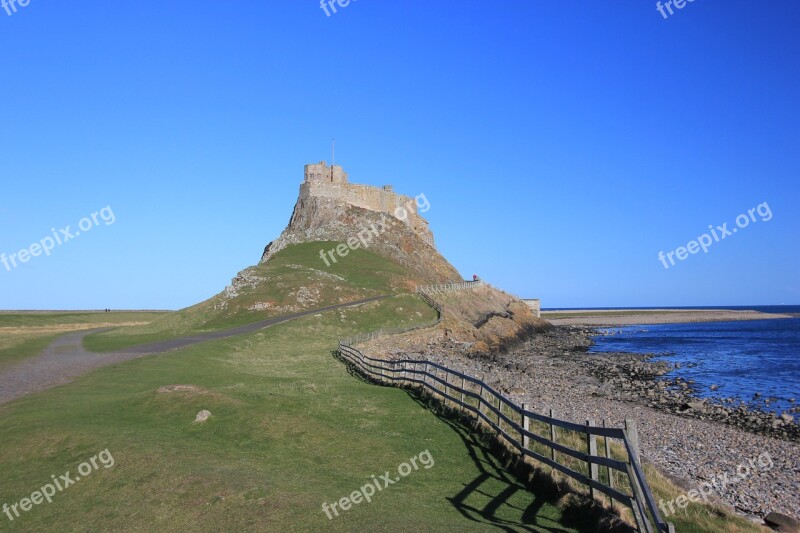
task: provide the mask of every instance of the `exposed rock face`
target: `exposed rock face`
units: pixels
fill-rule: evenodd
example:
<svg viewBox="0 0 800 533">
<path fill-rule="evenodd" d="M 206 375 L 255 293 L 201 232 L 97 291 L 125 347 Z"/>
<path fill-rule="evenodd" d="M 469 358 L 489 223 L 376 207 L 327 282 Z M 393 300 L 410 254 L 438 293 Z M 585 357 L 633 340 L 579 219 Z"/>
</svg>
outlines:
<svg viewBox="0 0 800 533">
<path fill-rule="evenodd" d="M 267 245 L 262 256 L 261 263 L 268 261 L 274 254 L 291 244 L 319 241 L 349 242 L 358 247 L 366 249 L 392 259 L 416 273 L 421 283 L 444 283 L 462 280 L 460 274 L 433 246 L 433 239 L 426 222 L 418 212 L 418 201 L 412 198 L 396 194 L 387 189 L 360 185 L 306 181 L 302 185 L 290 222 L 279 238 Z"/>
<path fill-rule="evenodd" d="M 527 340 L 534 332 L 546 330 L 550 326 L 547 322 L 537 318 L 528 305 L 515 297 L 488 285 L 484 285 L 476 289 L 434 296 L 444 307 L 444 322 L 446 338 L 456 342 L 466 343 L 469 347 L 466 352 L 472 354 L 487 354 L 504 352 L 513 346 Z"/>
<path fill-rule="evenodd" d="M 359 343 L 359 349 L 372 356 L 385 356 L 392 353 L 401 345 L 403 351 L 423 351 L 438 342 L 471 357 L 490 356 L 507 352 L 515 347 L 520 346 L 538 332 L 549 331 L 552 327 L 549 323 L 535 316 L 528 305 L 512 296 L 490 286 L 483 286 L 475 289 L 434 295 L 431 297 L 443 307 L 443 318 L 438 326 L 375 339 Z"/>
</svg>

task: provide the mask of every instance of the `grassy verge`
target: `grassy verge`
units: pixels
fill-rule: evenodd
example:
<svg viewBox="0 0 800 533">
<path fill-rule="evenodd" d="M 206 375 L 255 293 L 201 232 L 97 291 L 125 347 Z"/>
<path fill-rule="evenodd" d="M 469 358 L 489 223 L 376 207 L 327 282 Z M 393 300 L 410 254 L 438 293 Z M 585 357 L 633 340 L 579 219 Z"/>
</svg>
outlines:
<svg viewBox="0 0 800 533">
<path fill-rule="evenodd" d="M 402 390 L 375 386 L 352 378 L 330 352 L 339 336 L 418 322 L 425 308 L 415 297 L 404 297 L 312 316 L 249 335 L 201 344 L 166 355 L 139 359 L 99 370 L 71 384 L 0 406 L 0 502 L 14 503 L 65 472 L 74 472 L 80 463 L 108 448 L 116 464 L 100 469 L 13 521 L 0 514 L 4 531 L 235 531 L 384 530 L 425 531 L 438 530 L 483 531 L 499 527 L 509 530 L 570 531 L 559 508 L 535 496 L 507 476 L 482 446 L 420 406 Z M 411 459 L 427 449 L 435 463 L 430 469 L 420 468 L 377 494 L 371 503 L 361 503 L 330 521 L 322 510 L 322 502 L 334 502 Z M 159 386 L 188 383 L 198 388 L 187 392 L 158 393 Z M 196 413 L 205 408 L 214 414 L 205 425 L 192 424 Z"/>
</svg>

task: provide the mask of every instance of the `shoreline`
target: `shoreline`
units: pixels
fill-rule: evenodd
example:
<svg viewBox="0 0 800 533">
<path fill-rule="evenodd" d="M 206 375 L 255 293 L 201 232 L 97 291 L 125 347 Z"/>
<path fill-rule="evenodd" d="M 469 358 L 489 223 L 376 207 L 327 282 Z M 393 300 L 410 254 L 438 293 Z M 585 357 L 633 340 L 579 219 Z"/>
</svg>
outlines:
<svg viewBox="0 0 800 533">
<path fill-rule="evenodd" d="M 588 326 L 618 326 L 708 322 L 716 322 L 754 320 L 770 320 L 796 318 L 791 314 L 766 313 L 753 310 L 695 309 L 628 309 L 596 310 L 589 309 L 585 310 L 541 311 L 541 318 L 557 326 L 571 325 Z"/>
<path fill-rule="evenodd" d="M 477 357 L 465 355 L 468 344 L 449 339 L 442 333 L 423 340 L 411 334 L 401 343 L 378 339 L 364 343 L 363 349 L 390 359 L 400 358 L 427 359 L 482 380 L 518 403 L 525 403 L 546 414 L 551 408 L 560 419 L 606 421 L 618 427 L 628 418 L 637 419 L 642 457 L 683 488 L 692 489 L 710 481 L 731 478 L 731 482 L 715 487 L 713 499 L 748 517 L 762 518 L 772 511 L 800 518 L 800 504 L 794 496 L 800 485 L 800 427 L 795 421 L 774 428 L 770 414 L 761 421 L 758 414 L 742 406 L 718 407 L 732 411 L 715 419 L 715 408 L 693 399 L 690 384 L 671 389 L 661 377 L 669 370 L 669 363 L 648 360 L 651 356 L 639 354 L 587 354 L 597 330 L 592 326 L 559 326 L 535 335 L 514 351 Z M 732 474 L 762 457 L 770 457 L 770 469 L 749 471 L 746 480 L 736 481 Z M 746 421 L 743 428 L 736 421 Z"/>
</svg>

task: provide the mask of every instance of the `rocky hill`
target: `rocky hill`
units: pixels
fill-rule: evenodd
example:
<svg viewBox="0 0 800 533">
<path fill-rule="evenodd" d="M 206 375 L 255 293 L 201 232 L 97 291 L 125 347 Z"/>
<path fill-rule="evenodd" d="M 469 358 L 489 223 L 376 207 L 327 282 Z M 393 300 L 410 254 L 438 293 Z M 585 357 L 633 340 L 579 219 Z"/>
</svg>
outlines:
<svg viewBox="0 0 800 533">
<path fill-rule="evenodd" d="M 390 186 L 374 187 L 347 183 L 347 174 L 338 166 L 328 167 L 324 162 L 317 165 L 307 165 L 303 184 L 289 223 L 278 239 L 268 244 L 261 259 L 262 264 L 270 260 L 275 254 L 291 244 L 325 241 L 334 241 L 348 245 L 348 250 L 355 248 L 365 249 L 391 259 L 413 272 L 420 283 L 444 283 L 462 280 L 459 272 L 436 250 L 428 224 L 420 214 L 422 207 L 430 207 L 423 194 L 413 198 L 394 193 Z M 348 260 L 339 253 L 326 254 L 327 261 L 321 261 L 320 265 L 327 266 L 335 260 Z M 321 248 L 323 253 L 330 250 Z"/>
<path fill-rule="evenodd" d="M 369 297 L 415 293 L 419 286 L 449 283 L 463 280 L 458 271 L 436 250 L 432 233 L 422 215 L 430 206 L 423 194 L 413 198 L 395 193 L 390 186 L 376 187 L 349 183 L 342 168 L 321 163 L 305 166 L 305 177 L 289 223 L 279 237 L 267 245 L 259 263 L 240 271 L 225 289 L 209 299 L 158 320 L 147 326 L 125 333 L 131 340 L 151 341 L 191 332 L 217 330 L 301 311 L 350 302 Z M 490 288 L 448 297 L 446 314 L 437 331 L 451 341 L 469 344 L 476 353 L 496 352 L 524 338 L 544 323 L 532 316 L 525 302 Z M 113 338 L 115 331 L 97 335 Z"/>
</svg>

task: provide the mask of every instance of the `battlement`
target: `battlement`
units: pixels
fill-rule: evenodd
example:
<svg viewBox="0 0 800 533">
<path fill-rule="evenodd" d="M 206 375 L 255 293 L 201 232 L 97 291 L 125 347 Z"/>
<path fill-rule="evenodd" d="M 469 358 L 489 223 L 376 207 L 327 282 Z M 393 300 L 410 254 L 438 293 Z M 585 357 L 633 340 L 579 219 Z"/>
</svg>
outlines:
<svg viewBox="0 0 800 533">
<path fill-rule="evenodd" d="M 340 165 L 333 165 L 329 168 L 324 160 L 317 164 L 309 164 L 304 166 L 305 174 L 304 182 L 311 182 L 343 183 L 344 184 L 348 183 L 348 175 Z"/>
</svg>

